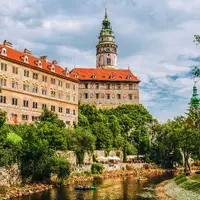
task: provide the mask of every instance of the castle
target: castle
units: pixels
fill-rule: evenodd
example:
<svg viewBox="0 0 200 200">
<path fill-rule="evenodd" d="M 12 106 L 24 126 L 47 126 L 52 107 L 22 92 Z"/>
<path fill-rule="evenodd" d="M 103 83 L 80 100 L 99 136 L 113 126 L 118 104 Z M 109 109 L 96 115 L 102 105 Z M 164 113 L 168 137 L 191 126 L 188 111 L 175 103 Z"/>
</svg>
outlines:
<svg viewBox="0 0 200 200">
<path fill-rule="evenodd" d="M 139 104 L 139 81 L 137 77 L 133 75 L 130 69 L 119 69 L 117 65 L 117 46 L 115 43 L 115 39 L 111 24 L 107 14 L 107 10 L 105 10 L 105 17 L 102 23 L 102 28 L 99 37 L 99 41 L 96 47 L 96 68 L 76 68 L 69 72 L 68 68 L 63 69 L 54 59 L 51 63 L 47 56 L 35 57 L 30 50 L 26 49 L 22 52 L 15 50 L 10 42 L 5 40 L 3 44 L 0 44 L 0 85 L 1 89 L 0 100 L 0 109 L 7 112 L 7 123 L 31 123 L 39 119 L 40 114 L 45 107 L 52 111 L 58 113 L 58 117 L 66 123 L 66 125 L 70 127 L 78 121 L 78 102 L 93 105 L 95 105 L 99 108 L 112 108 L 120 105 L 131 104 Z"/>
<path fill-rule="evenodd" d="M 115 107 L 119 105 L 132 104 L 139 104 L 139 81 L 137 77 L 133 75 L 130 69 L 119 69 L 117 65 L 117 49 L 118 47 L 115 43 L 115 39 L 111 24 L 108 18 L 107 9 L 105 9 L 105 17 L 102 23 L 102 28 L 99 37 L 99 41 L 96 47 L 96 68 L 77 68 L 73 69 L 70 73 L 72 77 L 80 81 L 79 86 L 79 99 L 80 103 L 95 105 L 99 108 L 111 108 Z"/>
</svg>

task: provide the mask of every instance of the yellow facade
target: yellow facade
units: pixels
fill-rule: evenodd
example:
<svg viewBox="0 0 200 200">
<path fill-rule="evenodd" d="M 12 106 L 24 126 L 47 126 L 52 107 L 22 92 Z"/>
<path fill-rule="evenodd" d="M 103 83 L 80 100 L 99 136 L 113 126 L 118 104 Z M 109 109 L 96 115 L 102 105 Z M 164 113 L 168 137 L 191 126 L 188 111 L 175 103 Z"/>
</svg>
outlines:
<svg viewBox="0 0 200 200">
<path fill-rule="evenodd" d="M 43 71 L 31 68 L 21 64 L 3 59 L 3 56 L 1 56 L 0 61 L 0 84 L 2 91 L 0 95 L 0 109 L 7 112 L 7 123 L 15 123 L 17 118 L 17 123 L 25 122 L 29 123 L 33 123 L 33 121 L 37 120 L 37 117 L 41 115 L 42 110 L 46 107 L 50 110 L 55 111 L 58 115 L 60 119 L 64 121 L 66 125 L 71 126 L 78 121 L 78 83 L 61 77 L 53 74 L 43 72 Z"/>
</svg>

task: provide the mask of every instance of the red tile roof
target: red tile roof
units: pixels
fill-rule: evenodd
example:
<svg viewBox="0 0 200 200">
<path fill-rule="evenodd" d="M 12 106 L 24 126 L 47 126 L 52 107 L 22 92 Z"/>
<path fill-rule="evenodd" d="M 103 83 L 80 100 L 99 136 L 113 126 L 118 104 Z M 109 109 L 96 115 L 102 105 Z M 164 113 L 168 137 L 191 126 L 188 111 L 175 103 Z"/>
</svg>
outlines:
<svg viewBox="0 0 200 200">
<path fill-rule="evenodd" d="M 55 71 L 53 73 L 51 70 L 52 63 L 39 58 L 33 56 L 23 52 L 18 51 L 10 47 L 0 44 L 0 58 L 11 61 L 12 62 L 16 62 L 19 64 L 25 65 L 37 70 L 40 70 L 53 75 L 58 76 L 62 78 L 77 82 L 77 79 L 73 78 L 70 74 L 68 78 L 66 75 L 66 71 L 63 68 L 56 64 L 54 64 Z M 5 56 L 1 54 L 2 50 L 2 48 L 6 48 L 6 53 L 7 55 Z M 28 56 L 28 63 L 25 63 L 23 59 L 25 55 Z M 42 67 L 40 68 L 37 63 L 40 60 L 42 64 Z"/>
<path fill-rule="evenodd" d="M 128 69 L 105 69 L 87 68 L 75 68 L 69 73 L 75 78 L 76 78 L 81 81 L 82 80 L 88 80 L 107 81 L 119 81 L 136 82 L 140 82 L 137 77 L 133 75 L 131 71 Z"/>
</svg>

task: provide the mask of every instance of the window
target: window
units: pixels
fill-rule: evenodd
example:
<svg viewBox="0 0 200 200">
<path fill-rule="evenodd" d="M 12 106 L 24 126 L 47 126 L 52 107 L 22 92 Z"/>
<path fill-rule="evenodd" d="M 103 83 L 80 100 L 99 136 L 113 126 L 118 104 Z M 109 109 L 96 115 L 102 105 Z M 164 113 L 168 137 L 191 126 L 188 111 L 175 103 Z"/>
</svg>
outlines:
<svg viewBox="0 0 200 200">
<path fill-rule="evenodd" d="M 68 83 L 66 83 L 66 88 L 69 89 L 70 89 L 70 84 Z"/>
<path fill-rule="evenodd" d="M 86 83 L 85 86 L 86 89 L 88 89 L 88 83 Z"/>
<path fill-rule="evenodd" d="M 45 82 L 47 82 L 47 76 L 42 75 L 44 76 L 42 76 L 42 81 Z"/>
<path fill-rule="evenodd" d="M 99 84 L 97 82 L 96 87 L 96 89 L 99 89 Z"/>
<path fill-rule="evenodd" d="M 0 96 L 0 103 L 6 103 L 6 97 L 4 96 Z"/>
<path fill-rule="evenodd" d="M 107 84 L 107 89 L 110 89 L 110 84 Z"/>
<path fill-rule="evenodd" d="M 54 78 L 51 78 L 51 84 L 55 85 L 56 81 Z"/>
<path fill-rule="evenodd" d="M 29 104 L 28 100 L 23 100 L 23 105 L 24 107 L 28 107 L 28 103 Z"/>
<path fill-rule="evenodd" d="M 76 88 L 75 84 L 74 86 L 73 84 L 73 90 L 77 89 Z"/>
<path fill-rule="evenodd" d="M 73 97 L 73 102 L 77 101 L 76 100 L 76 97 L 74 95 Z"/>
<path fill-rule="evenodd" d="M 131 84 L 129 84 L 129 89 L 132 90 L 133 89 L 133 85 Z"/>
<path fill-rule="evenodd" d="M 51 67 L 51 71 L 54 72 L 55 72 L 55 68 L 53 64 Z"/>
<path fill-rule="evenodd" d="M 76 115 L 76 111 L 74 109 L 73 111 L 73 115 Z"/>
<path fill-rule="evenodd" d="M 22 120 L 24 121 L 28 121 L 28 115 L 22 114 Z"/>
<path fill-rule="evenodd" d="M 66 125 L 69 126 L 70 125 L 70 121 L 66 121 Z"/>
<path fill-rule="evenodd" d="M 47 89 L 44 89 L 43 87 L 42 91 L 42 95 L 47 95 Z"/>
<path fill-rule="evenodd" d="M 47 105 L 46 104 L 42 104 L 42 108 L 43 110 L 47 108 Z"/>
<path fill-rule="evenodd" d="M 37 102 L 33 102 L 33 108 L 36 109 L 38 108 L 38 103 Z"/>
<path fill-rule="evenodd" d="M 27 84 L 23 84 L 23 90 L 25 91 L 29 91 L 29 85 Z"/>
<path fill-rule="evenodd" d="M 110 94 L 107 94 L 107 99 L 110 99 Z"/>
<path fill-rule="evenodd" d="M 133 98 L 132 94 L 127 95 L 129 96 L 129 100 L 132 100 Z"/>
<path fill-rule="evenodd" d="M 86 100 L 87 98 L 88 100 L 88 93 L 86 93 L 84 95 Z"/>
<path fill-rule="evenodd" d="M 54 111 L 55 113 L 55 106 L 51 105 L 51 111 Z"/>
<path fill-rule="evenodd" d="M 56 91 L 51 91 L 51 97 L 55 98 L 56 93 L 54 92 Z"/>
<path fill-rule="evenodd" d="M 96 94 L 96 99 L 99 99 L 99 94 Z"/>
<path fill-rule="evenodd" d="M 2 48 L 1 55 L 7 56 L 6 52 L 6 48 Z"/>
<path fill-rule="evenodd" d="M 0 78 L 0 86 L 6 86 L 7 84 L 7 80 L 3 78 Z"/>
<path fill-rule="evenodd" d="M 12 88 L 14 89 L 18 89 L 18 82 L 14 81 L 12 81 Z"/>
<path fill-rule="evenodd" d="M 33 73 L 33 79 L 38 80 L 38 73 Z"/>
<path fill-rule="evenodd" d="M 40 59 L 38 62 L 38 67 L 42 68 L 42 63 Z"/>
<path fill-rule="evenodd" d="M 33 93 L 38 93 L 38 87 L 34 87 L 33 89 Z"/>
<path fill-rule="evenodd" d="M 117 99 L 121 99 L 121 94 L 117 94 Z"/>
<path fill-rule="evenodd" d="M 39 121 L 40 117 L 38 116 L 32 116 L 32 121 Z"/>
<path fill-rule="evenodd" d="M 1 63 L 1 71 L 7 71 L 7 64 L 5 63 Z"/>
<path fill-rule="evenodd" d="M 107 64 L 110 65 L 111 65 L 111 58 L 107 58 Z"/>
<path fill-rule="evenodd" d="M 28 56 L 24 56 L 24 62 L 27 63 L 28 63 Z"/>
<path fill-rule="evenodd" d="M 66 96 L 66 100 L 69 101 L 70 101 L 70 95 L 68 93 Z"/>
<path fill-rule="evenodd" d="M 18 74 L 18 67 L 14 67 L 13 65 L 12 70 L 13 74 Z"/>
<path fill-rule="evenodd" d="M 18 103 L 18 99 L 16 98 L 12 98 L 12 105 L 17 105 Z"/>
<path fill-rule="evenodd" d="M 63 98 L 63 93 L 61 92 L 58 93 L 58 98 L 61 99 Z"/>
<path fill-rule="evenodd" d="M 62 81 L 59 80 L 58 82 L 58 86 L 62 87 Z"/>
<path fill-rule="evenodd" d="M 68 108 L 66 108 L 66 114 L 70 114 L 70 109 Z"/>
<path fill-rule="evenodd" d="M 58 112 L 61 113 L 63 112 L 63 108 L 61 107 L 59 107 Z"/>
<path fill-rule="evenodd" d="M 117 86 L 118 89 L 121 89 L 121 85 L 119 83 Z"/>
<path fill-rule="evenodd" d="M 24 70 L 24 75 L 25 77 L 29 77 L 29 71 L 28 70 Z"/>
</svg>

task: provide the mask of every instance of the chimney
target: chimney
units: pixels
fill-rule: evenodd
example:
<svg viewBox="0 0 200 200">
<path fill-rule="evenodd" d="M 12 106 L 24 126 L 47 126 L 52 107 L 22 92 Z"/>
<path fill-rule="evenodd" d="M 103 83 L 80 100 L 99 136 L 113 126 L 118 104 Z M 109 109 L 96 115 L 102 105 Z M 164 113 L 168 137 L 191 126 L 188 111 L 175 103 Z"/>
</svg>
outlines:
<svg viewBox="0 0 200 200">
<path fill-rule="evenodd" d="M 48 56 L 41 56 L 40 59 L 46 61 L 44 62 L 48 62 Z"/>
<path fill-rule="evenodd" d="M 52 63 L 53 64 L 57 65 L 59 63 L 55 60 L 53 60 Z"/>
<path fill-rule="evenodd" d="M 32 55 L 32 51 L 29 50 L 25 48 L 24 51 L 24 53 L 28 55 Z"/>
<path fill-rule="evenodd" d="M 13 48 L 11 47 L 13 47 L 11 42 L 10 42 L 6 40 L 4 40 L 3 45 L 9 47 Z"/>
<path fill-rule="evenodd" d="M 65 69 L 66 76 L 69 77 L 69 71 L 67 67 Z"/>
</svg>

